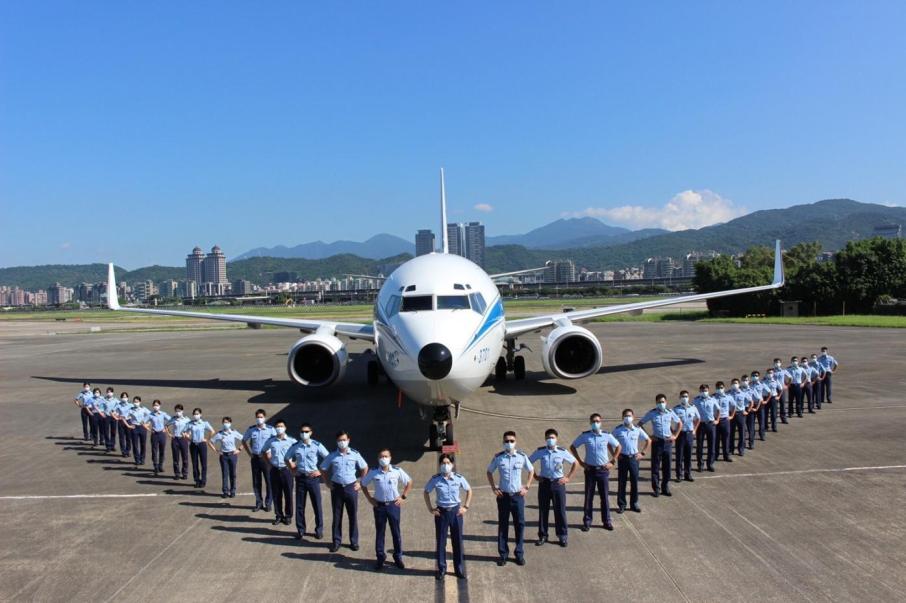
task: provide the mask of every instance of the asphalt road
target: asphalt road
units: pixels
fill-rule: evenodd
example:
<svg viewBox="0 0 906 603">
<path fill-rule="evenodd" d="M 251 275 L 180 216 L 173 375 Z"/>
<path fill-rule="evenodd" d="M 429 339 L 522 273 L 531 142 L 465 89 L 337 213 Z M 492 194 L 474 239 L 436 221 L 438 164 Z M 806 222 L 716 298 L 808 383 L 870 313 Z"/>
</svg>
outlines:
<svg viewBox="0 0 906 603">
<path fill-rule="evenodd" d="M 477 489 L 466 523 L 467 583 L 450 574 L 442 584 L 433 580 L 433 523 L 417 492 L 403 509 L 403 535 L 408 569 L 373 573 L 373 520 L 364 498 L 360 499 L 361 550 L 328 553 L 329 540 L 294 540 L 294 527 L 271 527 L 271 516 L 251 512 L 250 475 L 245 456 L 239 466 L 239 496 L 226 505 L 219 496 L 220 468 L 212 461 L 205 493 L 167 476 L 158 478 L 82 443 L 78 411 L 70 401 L 84 379 L 171 405 L 200 406 L 214 425 L 226 413 L 243 429 L 259 406 L 288 421 L 293 433 L 306 420 L 329 447 L 338 428 L 350 431 L 353 445 L 371 462 L 385 444 L 420 488 L 436 470 L 436 454 L 424 448 L 427 429 L 413 403 L 398 404 L 391 385 L 368 388 L 361 359 L 351 366 L 344 382 L 329 390 L 305 391 L 290 385 L 285 374 L 286 351 L 298 335 L 288 330 L 73 334 L 48 335 L 46 325 L 17 326 L 0 325 L 0 525 L 0 600 L 70 601 L 203 599 L 328 601 L 395 600 L 475 601 L 791 601 L 906 601 L 906 443 L 906 334 L 898 330 L 671 323 L 593 324 L 605 348 L 605 365 L 599 375 L 580 381 L 553 380 L 541 372 L 537 335 L 525 340 L 536 353 L 527 353 L 529 376 L 525 382 L 489 383 L 465 404 L 457 424 L 458 468 Z M 659 391 L 674 399 L 679 390 L 767 367 L 772 357 L 807 353 L 827 344 L 843 366 L 835 377 L 834 404 L 787 426 L 733 464 L 719 463 L 717 473 L 697 475 L 695 483 L 674 484 L 672 498 L 649 497 L 647 460 L 642 469 L 642 514 L 614 515 L 615 530 L 581 533 L 582 478 L 569 485 L 570 548 L 532 546 L 537 527 L 536 488 L 527 500 L 527 566 L 496 567 L 496 505 L 483 475 L 505 429 L 515 429 L 525 450 L 541 445 L 545 428 L 555 426 L 567 444 L 584 427 L 589 412 L 600 411 L 611 429 L 625 406 L 648 410 Z M 350 350 L 359 354 L 367 347 L 355 342 Z M 328 534 L 331 511 L 324 505 Z"/>
</svg>

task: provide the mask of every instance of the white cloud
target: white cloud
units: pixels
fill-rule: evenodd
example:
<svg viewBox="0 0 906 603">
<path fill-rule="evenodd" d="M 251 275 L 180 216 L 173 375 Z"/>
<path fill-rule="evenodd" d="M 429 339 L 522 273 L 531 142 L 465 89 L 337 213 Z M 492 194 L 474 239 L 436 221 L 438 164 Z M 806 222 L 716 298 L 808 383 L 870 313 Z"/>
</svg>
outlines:
<svg viewBox="0 0 906 603">
<path fill-rule="evenodd" d="M 71 243 L 69 242 L 64 242 L 59 245 L 60 249 L 68 249 L 71 247 Z"/>
<path fill-rule="evenodd" d="M 488 213 L 492 212 L 494 208 L 492 205 L 485 203 L 478 203 L 473 206 L 473 210 L 474 209 L 481 212 Z"/>
<path fill-rule="evenodd" d="M 565 212 L 563 217 L 581 217 L 590 216 L 604 219 L 609 222 L 633 228 L 660 228 L 673 231 L 698 228 L 731 220 L 747 213 L 745 209 L 737 206 L 731 201 L 710 190 L 705 189 L 699 191 L 689 190 L 678 193 L 662 207 L 648 207 L 633 205 L 628 205 L 612 208 L 590 208 L 577 212 Z"/>
</svg>

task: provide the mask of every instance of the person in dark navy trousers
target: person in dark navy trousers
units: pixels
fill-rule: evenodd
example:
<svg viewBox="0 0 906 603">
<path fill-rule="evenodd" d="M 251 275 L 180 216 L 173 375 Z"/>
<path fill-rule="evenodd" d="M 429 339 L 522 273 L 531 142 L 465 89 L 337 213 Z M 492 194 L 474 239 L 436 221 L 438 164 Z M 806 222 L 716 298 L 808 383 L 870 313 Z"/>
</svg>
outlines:
<svg viewBox="0 0 906 603">
<path fill-rule="evenodd" d="M 90 438 L 90 413 L 85 404 L 86 400 L 93 399 L 93 396 L 90 382 L 83 382 L 82 389 L 73 399 L 74 404 L 79 408 L 80 417 L 83 433 L 83 440 L 87 442 Z"/>
<path fill-rule="evenodd" d="M 590 531 L 593 514 L 595 489 L 600 497 L 602 523 L 605 530 L 612 531 L 613 527 L 610 515 L 608 483 L 609 479 L 609 471 L 614 467 L 614 461 L 620 454 L 620 443 L 609 433 L 605 432 L 602 427 L 602 416 L 598 413 L 594 413 L 589 417 L 590 429 L 581 433 L 570 446 L 570 451 L 584 469 L 585 477 L 584 510 L 582 532 Z M 584 459 L 580 457 L 577 449 L 584 445 Z"/>
<path fill-rule="evenodd" d="M 118 402 L 113 411 L 113 416 L 116 421 L 116 429 L 119 440 L 120 453 L 122 457 L 128 457 L 131 453 L 131 433 L 126 422 L 126 418 L 132 407 L 127 392 L 121 392 Z"/>
<path fill-rule="evenodd" d="M 578 462 L 570 452 L 558 445 L 558 433 L 556 429 L 551 428 L 545 431 L 545 445 L 537 448 L 528 459 L 533 463 L 539 462 L 540 470 L 538 474 L 538 494 L 539 514 L 538 537 L 535 545 L 540 546 L 548 541 L 549 531 L 549 517 L 551 506 L 553 507 L 555 531 L 560 547 L 566 547 L 568 543 L 568 525 L 566 515 L 566 484 L 570 481 L 578 466 Z M 563 464 L 569 464 L 569 472 L 565 474 Z"/>
<path fill-rule="evenodd" d="M 243 446 L 250 458 L 253 491 L 255 496 L 255 505 L 252 511 L 256 512 L 263 509 L 266 513 L 271 510 L 272 498 L 272 490 L 270 465 L 264 455 L 264 446 L 276 433 L 274 427 L 266 423 L 266 410 L 258 408 L 255 413 L 255 423 L 246 430 L 243 437 Z"/>
<path fill-rule="evenodd" d="M 184 435 L 189 441 L 189 448 L 193 471 L 194 485 L 197 489 L 206 487 L 207 465 L 207 433 L 213 434 L 214 430 L 210 423 L 202 418 L 202 412 L 201 408 L 194 408 L 192 415 L 192 420 L 188 423 Z"/>
<path fill-rule="evenodd" d="M 292 474 L 289 466 L 286 462 L 286 454 L 297 441 L 286 434 L 286 423 L 280 419 L 274 426 L 276 434 L 265 443 L 264 450 L 264 455 L 270 465 L 272 490 L 275 515 L 273 525 L 281 524 L 290 525 L 293 513 L 292 487 L 293 485 Z"/>
<path fill-rule="evenodd" d="M 222 419 L 222 429 L 215 434 L 208 442 L 215 454 L 219 454 L 219 458 L 222 477 L 222 491 L 221 498 L 234 498 L 236 494 L 236 472 L 238 457 L 243 436 L 241 432 L 232 429 L 232 418 L 226 415 Z M 219 451 L 216 446 L 218 443 L 220 447 Z"/>
<path fill-rule="evenodd" d="M 326 448 L 318 441 L 314 439 L 311 425 L 303 422 L 300 427 L 300 439 L 287 451 L 286 460 L 294 474 L 296 503 L 296 517 L 297 539 L 302 539 L 306 532 L 306 519 L 305 514 L 307 497 L 311 499 L 315 522 L 314 536 L 317 540 L 323 538 L 323 519 L 321 489 L 321 472 L 318 466 L 329 454 Z"/>
<path fill-rule="evenodd" d="M 517 565 L 525 565 L 524 549 L 525 505 L 525 497 L 534 479 L 534 469 L 528 456 L 516 447 L 516 435 L 514 431 L 508 431 L 503 434 L 503 450 L 493 457 L 487 469 L 487 479 L 497 499 L 498 517 L 498 566 L 505 565 L 509 551 L 508 542 L 509 522 L 512 517 L 514 527 L 515 545 L 514 552 Z M 522 484 L 522 472 L 528 473 L 526 485 Z M 494 475 L 495 470 L 499 473 L 499 483 L 495 484 Z"/>
<path fill-rule="evenodd" d="M 189 418 L 184 416 L 184 408 L 182 404 L 176 404 L 174 408 L 174 414 L 167 423 L 166 430 L 168 435 L 171 439 L 171 452 L 173 459 L 174 480 L 187 480 L 189 460 L 189 440 L 187 434 L 188 425 L 190 421 Z"/>
<path fill-rule="evenodd" d="M 115 412 L 118 404 L 113 387 L 108 387 L 105 393 L 103 402 L 101 407 L 103 419 L 103 430 L 105 438 L 107 452 L 112 452 L 116 449 L 117 421 L 115 417 Z"/>
<path fill-rule="evenodd" d="M 472 497 L 472 489 L 464 476 L 455 472 L 453 458 L 445 453 L 439 456 L 440 471 L 427 482 L 423 492 L 424 500 L 429 512 L 434 516 L 435 526 L 435 555 L 436 563 L 435 580 L 444 580 L 446 573 L 446 546 L 448 534 L 452 542 L 453 559 L 455 575 L 462 580 L 467 580 L 464 553 L 463 518 L 470 506 Z M 431 492 L 436 492 L 436 505 L 432 505 L 430 496 Z M 465 503 L 461 499 L 461 490 L 466 492 Z"/>
<path fill-rule="evenodd" d="M 627 481 L 630 489 L 630 508 L 633 512 L 640 513 L 638 493 L 639 462 L 644 455 L 650 443 L 650 439 L 646 432 L 634 424 L 634 409 L 627 408 L 622 411 L 622 424 L 614 429 L 613 434 L 620 444 L 620 454 L 618 458 L 618 478 L 617 513 L 623 513 L 627 506 L 626 501 Z"/>
<path fill-rule="evenodd" d="M 656 407 L 645 414 L 639 423 L 639 427 L 643 427 L 648 422 L 652 423 L 652 450 L 651 481 L 653 492 L 653 496 L 658 497 L 659 495 L 672 496 L 669 487 L 674 443 L 683 426 L 682 422 L 675 412 L 667 406 L 667 399 L 665 394 L 656 394 Z"/>
<path fill-rule="evenodd" d="M 358 451 L 350 447 L 350 435 L 345 431 L 339 431 L 336 436 L 337 449 L 329 454 L 322 462 L 319 468 L 322 472 L 322 479 L 325 484 L 330 483 L 332 512 L 332 539 L 331 552 L 338 552 L 342 539 L 342 522 L 344 508 L 348 518 L 351 550 L 355 551 L 359 549 L 358 539 L 357 512 L 358 494 L 361 488 L 359 479 L 367 473 L 368 465 Z"/>
<path fill-rule="evenodd" d="M 822 347 L 818 360 L 825 372 L 821 387 L 821 396 L 822 402 L 832 403 L 832 376 L 836 371 L 839 365 L 835 358 L 828 353 L 828 347 Z"/>
<path fill-rule="evenodd" d="M 678 433 L 675 445 L 675 477 L 677 482 L 683 480 L 692 482 L 692 454 L 693 444 L 696 439 L 696 432 L 701 422 L 699 412 L 696 406 L 691 403 L 688 390 L 681 390 L 680 395 L 680 403 L 673 407 L 673 412 L 677 415 L 682 423 L 682 430 Z"/>
<path fill-rule="evenodd" d="M 730 441 L 731 426 L 736 414 L 736 405 L 732 397 L 725 389 L 725 385 L 723 381 L 719 381 L 715 384 L 716 392 L 715 399 L 717 400 L 720 412 L 717 427 L 717 441 L 718 455 L 714 458 L 728 462 L 733 462 L 731 458 Z"/>
<path fill-rule="evenodd" d="M 708 393 L 710 389 L 708 384 L 701 384 L 699 389 L 700 393 L 693 402 L 699 414 L 700 422 L 696 438 L 696 449 L 697 471 L 701 472 L 705 469 L 710 472 L 715 472 L 714 463 L 717 455 L 716 446 L 716 430 L 720 417 L 720 406 L 716 399 Z M 704 448 L 707 443 L 707 454 Z"/>
<path fill-rule="evenodd" d="M 126 419 L 126 424 L 131 433 L 133 457 L 134 462 L 136 466 L 142 466 L 145 462 L 148 429 L 149 425 L 150 411 L 142 406 L 142 400 L 140 396 L 133 396 L 132 408 L 128 413 Z"/>
<path fill-rule="evenodd" d="M 161 410 L 161 401 L 156 399 L 152 403 L 152 411 L 149 416 L 148 422 L 151 430 L 151 452 L 154 475 L 158 475 L 164 472 L 163 465 L 165 461 L 165 454 L 167 439 L 166 425 L 171 419 L 170 415 Z"/>
<path fill-rule="evenodd" d="M 376 533 L 375 542 L 376 562 L 374 568 L 377 572 L 383 570 L 386 559 L 385 544 L 385 529 L 389 522 L 394 549 L 394 563 L 398 569 L 405 569 L 400 525 L 401 521 L 401 509 L 412 486 L 411 478 L 404 470 L 391 464 L 391 453 L 389 449 L 384 449 L 379 452 L 378 467 L 369 471 L 362 479 L 361 484 L 363 493 L 368 501 L 373 506 Z M 374 495 L 372 496 L 366 486 L 374 482 Z M 399 490 L 402 485 L 403 491 Z"/>
</svg>

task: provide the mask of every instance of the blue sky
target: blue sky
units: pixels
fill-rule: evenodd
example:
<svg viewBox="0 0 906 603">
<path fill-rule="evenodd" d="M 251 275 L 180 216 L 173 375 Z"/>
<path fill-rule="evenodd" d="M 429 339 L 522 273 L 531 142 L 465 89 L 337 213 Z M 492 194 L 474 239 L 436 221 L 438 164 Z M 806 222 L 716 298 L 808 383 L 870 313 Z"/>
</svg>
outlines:
<svg viewBox="0 0 906 603">
<path fill-rule="evenodd" d="M 0 11 L 0 266 L 113 260 L 129 268 L 155 263 L 178 266 L 194 244 L 223 246 L 229 258 L 256 246 L 342 239 L 362 240 L 381 231 L 411 238 L 417 228 L 437 228 L 437 168 L 446 166 L 451 220 L 483 219 L 489 235 L 524 232 L 565 215 L 595 215 L 613 224 L 683 228 L 753 210 L 838 197 L 906 205 L 906 2 L 761 2 L 636 3 L 443 3 L 271 3 L 7 2 Z"/>
</svg>

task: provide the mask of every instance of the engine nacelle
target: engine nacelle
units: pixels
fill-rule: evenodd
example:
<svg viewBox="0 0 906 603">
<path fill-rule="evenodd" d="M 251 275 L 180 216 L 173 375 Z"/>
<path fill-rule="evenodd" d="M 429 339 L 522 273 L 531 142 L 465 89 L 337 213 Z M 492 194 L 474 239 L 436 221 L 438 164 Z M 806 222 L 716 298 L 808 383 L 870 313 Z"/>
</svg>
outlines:
<svg viewBox="0 0 906 603">
<path fill-rule="evenodd" d="M 289 351 L 288 362 L 288 372 L 291 379 L 295 382 L 305 386 L 314 387 L 326 387 L 341 379 L 345 372 L 348 357 L 348 353 L 343 342 L 333 335 L 321 333 L 313 333 L 297 341 Z"/>
<path fill-rule="evenodd" d="M 597 372 L 603 364 L 603 352 L 599 341 L 590 331 L 582 327 L 574 325 L 565 325 L 555 328 L 543 341 L 542 356 L 543 366 L 546 372 L 554 377 L 565 379 L 577 379 L 586 377 Z"/>
</svg>

